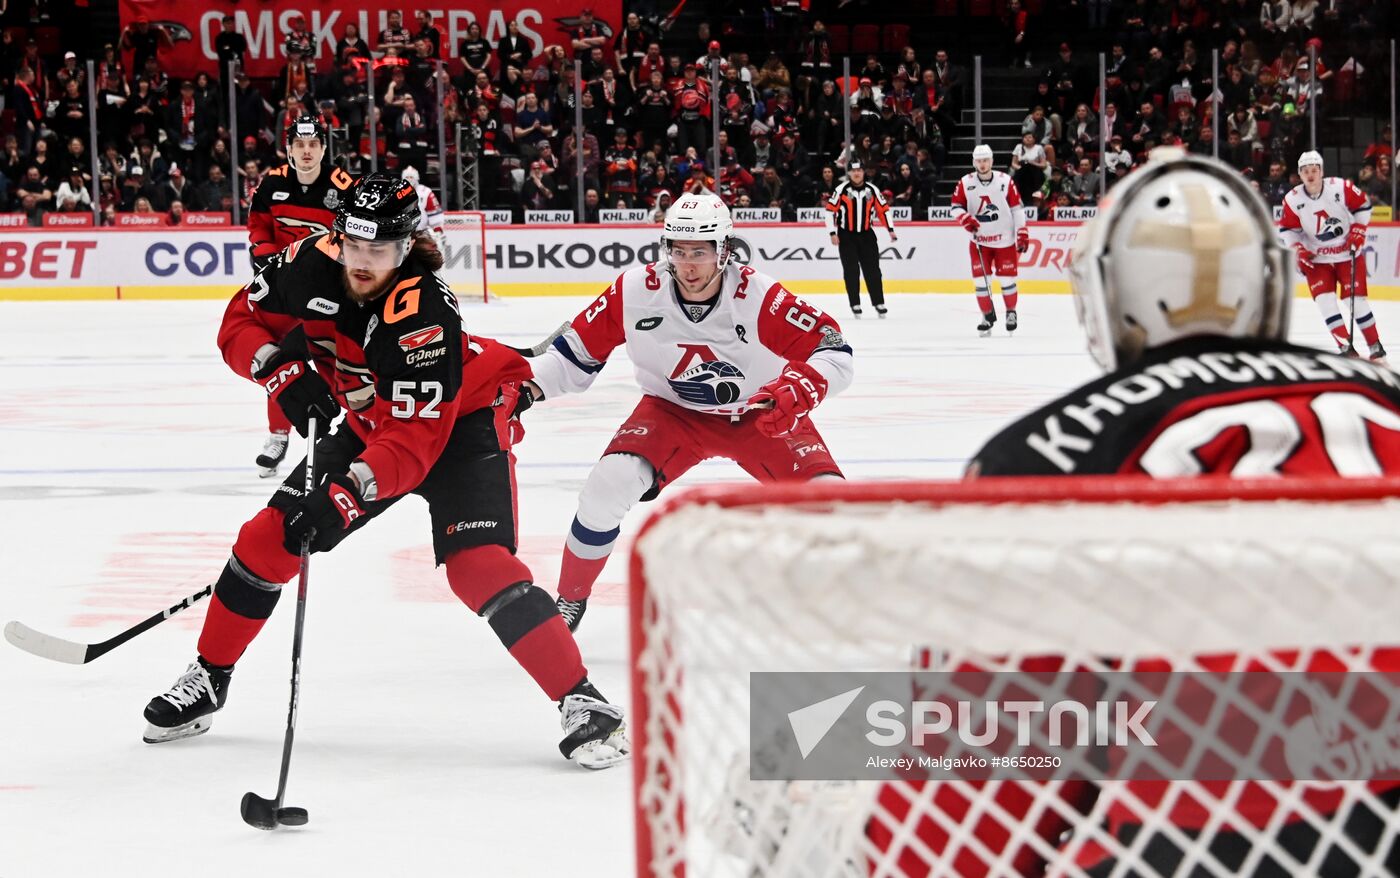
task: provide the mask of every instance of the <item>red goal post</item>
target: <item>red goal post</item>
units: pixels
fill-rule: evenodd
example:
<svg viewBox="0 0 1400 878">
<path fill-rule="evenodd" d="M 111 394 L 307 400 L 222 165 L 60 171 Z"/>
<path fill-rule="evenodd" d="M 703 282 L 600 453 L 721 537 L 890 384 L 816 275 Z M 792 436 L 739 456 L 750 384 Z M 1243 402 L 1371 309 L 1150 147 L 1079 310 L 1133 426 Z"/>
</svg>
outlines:
<svg viewBox="0 0 1400 878">
<path fill-rule="evenodd" d="M 1393 535 L 1400 511 L 1400 479 L 1163 480 L 1096 478 L 989 478 L 965 482 L 839 483 L 702 488 L 672 496 L 644 523 L 629 559 L 635 826 L 638 876 L 951 876 L 1048 874 L 1086 876 L 1091 854 L 1110 855 L 1122 874 L 1152 874 L 1143 846 L 1112 837 L 1103 829 L 1108 812 L 1126 813 L 1176 842 L 1198 874 L 1231 875 L 1210 842 L 1228 826 L 1250 842 L 1247 866 L 1271 859 L 1295 874 L 1318 874 L 1319 865 L 1278 841 L 1284 827 L 1298 822 L 1360 864 L 1360 874 L 1388 875 L 1381 859 L 1400 836 L 1394 796 L 1364 782 L 1171 781 L 1166 803 L 1192 802 L 1211 815 L 1205 826 L 1182 832 L 1158 806 L 1135 795 L 1133 782 L 1105 781 L 1091 810 L 1068 803 L 1065 781 L 816 782 L 749 781 L 749 673 L 757 671 L 905 671 L 922 648 L 990 670 L 1012 670 L 1029 657 L 1055 655 L 1078 664 L 1151 656 L 1177 670 L 1202 670 L 1201 655 L 1271 661 L 1340 656 L 1348 671 L 1386 669 L 1400 636 L 1400 543 Z M 1341 830 L 1340 820 L 1361 810 L 1374 815 L 1381 841 L 1369 851 Z M 1242 796 L 1261 792 L 1280 806 L 1258 826 L 1234 813 Z"/>
<path fill-rule="evenodd" d="M 443 272 L 453 290 L 461 301 L 489 300 L 487 261 L 486 215 L 479 211 L 452 211 L 444 214 L 444 231 L 447 243 Z"/>
</svg>

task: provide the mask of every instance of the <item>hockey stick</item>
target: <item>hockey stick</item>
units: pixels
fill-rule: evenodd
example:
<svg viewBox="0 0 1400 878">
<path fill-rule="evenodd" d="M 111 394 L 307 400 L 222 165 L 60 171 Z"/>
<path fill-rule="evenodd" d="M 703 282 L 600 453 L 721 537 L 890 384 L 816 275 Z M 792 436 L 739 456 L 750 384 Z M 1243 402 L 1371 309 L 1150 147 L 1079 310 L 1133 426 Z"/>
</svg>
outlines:
<svg viewBox="0 0 1400 878">
<path fill-rule="evenodd" d="M 300 667 L 309 576 L 309 563 L 312 533 L 308 532 L 302 539 L 292 654 L 289 706 L 277 791 L 274 799 L 263 798 L 250 791 L 241 800 L 240 812 L 245 822 L 254 827 L 265 830 L 274 830 L 278 825 L 297 826 L 306 824 L 309 819 L 308 810 L 298 807 L 284 807 L 283 803 L 287 784 L 299 701 Z M 315 488 L 314 471 L 315 448 L 317 439 L 317 419 L 310 417 L 307 428 L 307 451 L 305 471 L 305 492 L 308 498 Z"/>
<path fill-rule="evenodd" d="M 4 638 L 14 646 L 36 656 L 54 661 L 79 665 L 88 663 L 161 623 L 170 617 L 192 606 L 212 593 L 214 585 L 209 585 L 169 608 L 159 612 L 114 637 L 98 643 L 79 643 L 40 632 L 18 621 L 10 621 L 4 628 Z"/>
<path fill-rule="evenodd" d="M 565 322 L 548 337 L 530 348 L 525 348 L 510 346 L 512 350 L 524 357 L 529 358 L 541 356 L 571 327 L 571 323 Z"/>
<path fill-rule="evenodd" d="M 1356 280 L 1356 252 L 1352 251 L 1350 263 L 1350 274 L 1349 319 L 1348 340 L 1354 354 L 1355 352 L 1354 336 L 1355 322 Z"/>
</svg>

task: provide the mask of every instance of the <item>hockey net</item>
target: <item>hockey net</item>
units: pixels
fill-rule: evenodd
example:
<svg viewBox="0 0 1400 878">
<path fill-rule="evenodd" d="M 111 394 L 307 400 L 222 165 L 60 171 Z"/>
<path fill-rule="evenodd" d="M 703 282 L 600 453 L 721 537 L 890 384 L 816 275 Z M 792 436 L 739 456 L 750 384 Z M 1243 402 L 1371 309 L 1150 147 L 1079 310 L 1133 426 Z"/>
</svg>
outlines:
<svg viewBox="0 0 1400 878">
<path fill-rule="evenodd" d="M 443 272 L 453 290 L 461 301 L 489 301 L 488 276 L 486 262 L 487 250 L 485 213 L 476 211 L 455 211 L 444 214 L 444 230 L 447 242 Z"/>
<path fill-rule="evenodd" d="M 986 479 L 966 483 L 851 484 L 705 489 L 680 495 L 650 518 L 634 545 L 630 568 L 637 870 L 639 876 L 815 876 L 1142 875 L 1330 874 L 1339 854 L 1354 867 L 1335 874 L 1383 875 L 1385 852 L 1396 845 L 1395 790 L 1362 781 L 1320 784 L 1285 781 L 1171 782 L 1146 802 L 1132 782 L 1102 781 L 1088 798 L 1069 781 L 789 782 L 749 780 L 751 671 L 908 671 L 912 657 L 935 649 L 943 661 L 1005 671 L 1050 656 L 1091 668 L 1148 656 L 1177 670 L 1202 670 L 1197 657 L 1231 655 L 1232 670 L 1261 661 L 1274 670 L 1303 669 L 1323 653 L 1353 671 L 1387 665 L 1386 645 L 1400 642 L 1399 480 L 1147 482 L 1134 479 Z M 1263 820 L 1238 817 L 1241 796 L 1262 796 L 1275 805 Z M 1106 830 L 1110 811 L 1146 828 L 1132 840 Z M 1207 817 L 1184 830 L 1168 815 L 1188 804 Z M 1166 839 L 1176 851 L 1164 861 L 1148 838 Z M 1248 848 L 1217 849 L 1226 832 Z"/>
</svg>

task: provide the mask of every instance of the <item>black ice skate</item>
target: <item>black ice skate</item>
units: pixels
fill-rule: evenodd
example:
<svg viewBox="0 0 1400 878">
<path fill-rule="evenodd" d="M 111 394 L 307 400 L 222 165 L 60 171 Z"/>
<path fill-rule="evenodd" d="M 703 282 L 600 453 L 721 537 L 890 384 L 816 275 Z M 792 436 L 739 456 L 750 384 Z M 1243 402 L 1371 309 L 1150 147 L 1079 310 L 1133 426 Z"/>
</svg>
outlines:
<svg viewBox="0 0 1400 878">
<path fill-rule="evenodd" d="M 1005 327 L 1008 334 L 1013 333 L 1017 328 L 1018 324 L 1017 311 L 1013 309 L 1007 311 L 1005 317 Z"/>
<path fill-rule="evenodd" d="M 208 665 L 203 658 L 198 658 L 167 692 L 152 699 L 145 709 L 144 715 L 149 724 L 142 738 L 147 743 L 161 743 L 199 735 L 209 730 L 212 725 L 212 715 L 224 706 L 231 679 L 232 668 L 218 668 Z"/>
<path fill-rule="evenodd" d="M 610 767 L 626 759 L 631 751 L 621 708 L 611 704 L 585 679 L 560 701 L 561 724 L 567 735 L 559 744 L 560 753 L 582 767 L 596 770 Z"/>
<path fill-rule="evenodd" d="M 287 433 L 274 433 L 269 434 L 260 453 L 254 461 L 259 468 L 259 476 L 265 478 L 275 476 L 280 464 L 286 456 L 289 438 Z"/>
<path fill-rule="evenodd" d="M 977 331 L 981 337 L 986 337 L 990 336 L 992 328 L 996 321 L 996 315 L 994 311 L 983 313 L 982 322 L 978 324 Z"/>
<path fill-rule="evenodd" d="M 1379 341 L 1374 344 L 1370 345 L 1369 352 L 1369 359 L 1381 365 L 1388 366 L 1386 359 L 1386 352 L 1382 344 Z"/>
<path fill-rule="evenodd" d="M 860 319 L 862 314 L 862 309 L 860 305 L 856 305 L 851 308 L 853 316 L 857 319 Z"/>
<path fill-rule="evenodd" d="M 888 310 L 886 306 L 882 304 L 875 306 L 876 311 L 879 319 L 886 319 Z"/>
<path fill-rule="evenodd" d="M 574 602 L 559 596 L 556 601 L 556 605 L 567 626 L 571 632 L 577 631 L 586 609 L 587 597 Z"/>
</svg>

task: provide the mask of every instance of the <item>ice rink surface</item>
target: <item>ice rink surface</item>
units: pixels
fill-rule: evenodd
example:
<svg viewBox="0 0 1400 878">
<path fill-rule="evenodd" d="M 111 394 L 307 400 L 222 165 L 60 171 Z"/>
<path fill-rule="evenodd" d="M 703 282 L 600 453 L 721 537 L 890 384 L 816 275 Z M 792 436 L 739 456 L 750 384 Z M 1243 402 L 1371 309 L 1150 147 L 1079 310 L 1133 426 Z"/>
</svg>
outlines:
<svg viewBox="0 0 1400 878">
<path fill-rule="evenodd" d="M 310 810 L 309 826 L 264 834 L 243 824 L 237 806 L 245 791 L 273 795 L 285 722 L 294 586 L 238 666 L 228 705 L 205 736 L 158 746 L 141 743 L 143 705 L 170 685 L 193 657 L 203 604 L 86 666 L 52 664 L 0 643 L 0 878 L 151 875 L 183 870 L 203 878 L 306 875 L 621 876 L 632 873 L 631 767 L 588 773 L 558 756 L 558 712 L 503 650 L 489 627 L 458 602 L 433 564 L 424 503 L 411 497 L 312 566 L 300 713 L 287 802 Z M 257 478 L 252 461 L 265 435 L 262 392 L 228 372 L 214 345 L 220 302 L 0 303 L 0 615 L 76 641 L 99 641 L 214 581 L 239 526 L 262 506 L 276 482 Z M 1067 296 L 1022 296 L 1020 331 L 980 340 L 971 295 L 895 295 L 888 320 L 852 320 L 841 297 L 811 298 L 836 314 L 857 354 L 856 384 L 818 409 L 815 420 L 848 478 L 956 478 L 968 456 L 1003 424 L 1095 375 Z M 526 415 L 527 437 L 518 450 L 522 554 L 543 587 L 554 589 L 562 542 L 588 469 L 639 396 L 621 350 L 589 394 L 544 402 Z M 623 581 L 628 543 L 648 510 L 644 504 L 623 525 L 623 538 L 596 591 L 579 638 L 592 679 L 611 700 L 628 704 Z M 536 298 L 464 307 L 468 330 L 519 345 L 533 344 L 587 303 L 581 298 Z M 1327 342 L 1312 303 L 1296 301 L 1292 340 L 1321 347 Z M 737 466 L 714 461 L 697 467 L 680 485 L 742 480 Z M 1400 332 L 1400 304 L 1376 303 L 1381 332 Z"/>
</svg>

